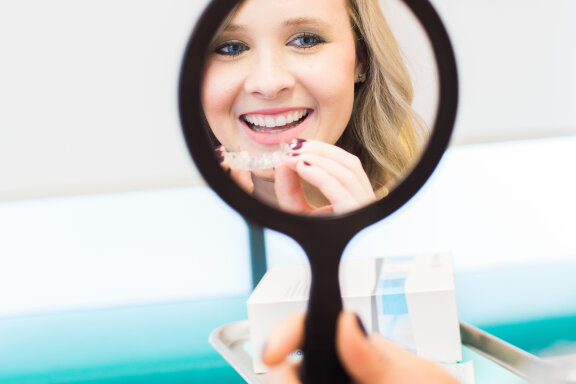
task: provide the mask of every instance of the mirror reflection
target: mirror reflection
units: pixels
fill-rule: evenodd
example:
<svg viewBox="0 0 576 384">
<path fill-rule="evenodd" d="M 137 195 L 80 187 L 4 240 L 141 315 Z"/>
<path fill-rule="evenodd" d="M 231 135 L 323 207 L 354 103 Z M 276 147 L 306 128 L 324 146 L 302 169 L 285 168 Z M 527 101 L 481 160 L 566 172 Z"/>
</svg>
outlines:
<svg viewBox="0 0 576 384">
<path fill-rule="evenodd" d="M 357 209 L 386 196 L 407 174 L 419 158 L 429 136 L 426 127 L 430 125 L 415 108 L 414 83 L 405 51 L 392 31 L 377 0 L 246 0 L 240 2 L 222 23 L 211 44 L 202 84 L 202 104 L 208 133 L 213 139 L 216 158 L 235 181 L 246 191 L 262 201 L 291 213 L 305 215 L 341 214 Z M 433 66 L 424 77 L 436 78 L 437 69 Z M 427 100 L 422 104 L 435 111 L 434 100 Z M 420 28 L 416 18 L 412 16 L 411 28 Z"/>
</svg>

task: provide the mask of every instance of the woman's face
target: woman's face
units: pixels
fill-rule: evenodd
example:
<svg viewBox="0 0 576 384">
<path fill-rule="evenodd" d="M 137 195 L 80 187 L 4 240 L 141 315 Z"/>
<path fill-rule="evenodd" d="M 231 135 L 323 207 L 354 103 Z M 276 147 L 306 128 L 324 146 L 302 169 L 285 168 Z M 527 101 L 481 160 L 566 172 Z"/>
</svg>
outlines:
<svg viewBox="0 0 576 384">
<path fill-rule="evenodd" d="M 227 149 L 233 151 L 246 151 L 257 154 L 275 149 L 277 144 L 298 138 L 313 139 L 334 144 L 342 134 L 350 118 L 353 104 L 355 79 L 362 68 L 356 57 L 355 40 L 347 11 L 346 0 L 245 0 L 221 34 L 215 38 L 207 65 L 202 91 L 202 103 L 207 120 L 214 134 Z"/>
</svg>

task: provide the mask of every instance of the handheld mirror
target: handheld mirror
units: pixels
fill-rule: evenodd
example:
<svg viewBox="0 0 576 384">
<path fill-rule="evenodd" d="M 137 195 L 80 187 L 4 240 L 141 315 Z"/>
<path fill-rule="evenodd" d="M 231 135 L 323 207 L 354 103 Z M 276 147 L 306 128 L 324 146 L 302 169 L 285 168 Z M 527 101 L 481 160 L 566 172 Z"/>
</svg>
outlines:
<svg viewBox="0 0 576 384">
<path fill-rule="evenodd" d="M 220 197 L 247 219 L 286 234 L 299 243 L 308 256 L 312 278 L 306 321 L 301 378 L 306 383 L 336 383 L 350 381 L 338 360 L 335 348 L 335 330 L 337 317 L 342 308 L 338 271 L 341 256 L 350 239 L 362 229 L 386 217 L 408 201 L 428 179 L 446 149 L 455 119 L 457 100 L 457 79 L 454 55 L 447 33 L 432 6 L 425 0 L 385 1 L 367 0 L 214 0 L 207 5 L 190 38 L 183 61 L 179 87 L 179 106 L 182 126 L 188 148 L 201 174 Z"/>
</svg>

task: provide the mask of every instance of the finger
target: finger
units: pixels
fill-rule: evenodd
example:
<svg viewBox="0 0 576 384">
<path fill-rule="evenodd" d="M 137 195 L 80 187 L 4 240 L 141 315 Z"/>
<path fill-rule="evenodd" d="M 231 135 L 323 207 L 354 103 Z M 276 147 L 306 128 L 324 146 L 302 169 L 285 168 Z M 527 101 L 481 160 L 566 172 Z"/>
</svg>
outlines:
<svg viewBox="0 0 576 384">
<path fill-rule="evenodd" d="M 347 167 L 339 161 L 341 159 L 335 159 L 326 157 L 313 153 L 302 153 L 298 156 L 292 157 L 286 162 L 286 166 L 297 169 L 299 164 L 305 162 L 321 168 L 329 175 L 337 180 L 339 184 L 353 196 L 359 204 L 366 204 L 375 200 L 375 195 L 367 175 L 361 166 L 353 170 Z"/>
<path fill-rule="evenodd" d="M 281 364 L 276 366 L 267 373 L 265 377 L 265 383 L 284 384 L 300 384 L 300 381 L 298 377 L 298 373 L 297 364 L 289 362 L 285 362 Z"/>
<path fill-rule="evenodd" d="M 340 183 L 352 193 L 359 202 L 366 204 L 375 200 L 375 195 L 370 181 L 364 169 L 360 160 L 354 155 L 337 146 L 313 140 L 301 141 L 291 144 L 291 150 L 290 155 L 287 159 L 287 165 L 295 169 L 298 161 L 306 161 L 309 163 L 320 166 L 326 171 L 339 180 Z"/>
<path fill-rule="evenodd" d="M 369 179 L 365 173 L 362 163 L 358 157 L 337 146 L 318 141 L 309 140 L 303 142 L 298 146 L 292 146 L 292 148 L 297 148 L 291 151 L 292 155 L 311 153 L 327 159 L 331 159 L 337 162 L 342 166 L 346 168 L 354 174 L 363 176 L 357 180 L 370 190 L 372 190 L 371 184 Z"/>
<path fill-rule="evenodd" d="M 451 375 L 444 369 L 430 361 L 426 360 L 415 355 L 398 347 L 389 341 L 376 334 L 371 337 L 371 342 L 377 350 L 383 361 L 387 362 L 386 369 L 386 379 L 390 382 L 401 382 L 407 384 L 419 384 L 425 382 L 429 384 L 459 384 L 458 380 Z"/>
<path fill-rule="evenodd" d="M 332 205 L 326 205 L 326 206 L 315 208 L 311 211 L 310 210 L 309 214 L 315 216 L 320 216 L 324 215 L 333 214 L 334 213 L 334 209 Z"/>
<path fill-rule="evenodd" d="M 357 201 L 355 197 L 334 178 L 327 172 L 323 169 L 308 162 L 299 162 L 296 169 L 301 178 L 317 188 L 330 202 L 333 208 L 334 213 L 342 213 L 357 209 L 360 205 L 364 205 Z"/>
<path fill-rule="evenodd" d="M 232 179 L 243 189 L 249 194 L 252 194 L 254 190 L 254 186 L 251 172 L 246 170 L 242 170 L 230 169 L 229 174 Z"/>
<path fill-rule="evenodd" d="M 351 170 L 355 170 L 362 167 L 361 163 L 358 157 L 335 145 L 313 140 L 306 140 L 301 143 L 301 145 L 292 147 L 292 153 L 314 153 L 323 157 L 338 159 L 344 165 Z"/>
<path fill-rule="evenodd" d="M 214 154 L 218 162 L 224 171 L 228 172 L 230 168 L 230 166 L 229 162 L 224 153 L 225 151 L 224 146 L 220 145 L 214 148 Z"/>
<path fill-rule="evenodd" d="M 275 169 L 275 191 L 278 202 L 280 208 L 288 212 L 299 214 L 308 214 L 318 216 L 334 213 L 333 206 L 328 205 L 318 208 L 311 205 L 307 200 L 303 186 L 298 173 L 283 164 Z"/>
<path fill-rule="evenodd" d="M 229 174 L 232 179 L 243 189 L 249 194 L 252 194 L 254 189 L 251 172 L 244 170 L 239 170 L 231 169 L 230 162 L 228 158 L 224 154 L 225 148 L 221 145 L 214 148 L 214 153 L 217 160 L 224 171 Z"/>
<path fill-rule="evenodd" d="M 294 170 L 285 165 L 281 165 L 275 169 L 275 182 L 274 184 L 275 192 L 278 202 L 280 208 L 288 212 L 299 214 L 306 213 L 315 209 L 308 202 L 298 173 Z"/>
<path fill-rule="evenodd" d="M 378 350 L 370 341 L 371 336 L 366 336 L 359 325 L 357 316 L 353 312 L 343 311 L 339 317 L 337 327 L 336 345 L 338 354 L 344 367 L 357 382 L 364 383 L 373 383 L 384 377 L 386 366 Z"/>
<path fill-rule="evenodd" d="M 432 384 L 458 384 L 457 380 L 446 371 L 432 362 L 419 357 L 398 347 L 389 341 L 384 339 L 379 334 L 373 334 L 367 337 L 362 333 L 355 315 L 349 312 L 341 315 L 338 325 L 337 341 L 337 349 L 343 365 L 357 383 L 372 383 L 376 382 L 387 383 L 419 384 L 423 383 Z"/>
<path fill-rule="evenodd" d="M 303 337 L 305 314 L 295 314 L 278 323 L 273 329 L 268 340 L 262 359 L 265 364 L 271 366 L 279 364 L 285 360 L 290 353 L 300 348 Z"/>
</svg>

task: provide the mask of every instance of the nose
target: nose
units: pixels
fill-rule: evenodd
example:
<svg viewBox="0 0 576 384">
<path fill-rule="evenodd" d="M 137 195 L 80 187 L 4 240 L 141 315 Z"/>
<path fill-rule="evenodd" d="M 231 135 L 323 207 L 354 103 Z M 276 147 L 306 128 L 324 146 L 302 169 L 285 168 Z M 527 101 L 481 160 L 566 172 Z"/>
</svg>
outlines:
<svg viewBox="0 0 576 384">
<path fill-rule="evenodd" d="M 262 99 L 274 99 L 287 94 L 293 89 L 295 82 L 295 78 L 292 72 L 279 56 L 270 52 L 254 55 L 252 64 L 248 70 L 248 74 L 245 80 L 244 88 L 246 92 Z"/>
</svg>

